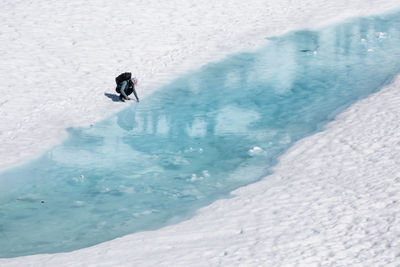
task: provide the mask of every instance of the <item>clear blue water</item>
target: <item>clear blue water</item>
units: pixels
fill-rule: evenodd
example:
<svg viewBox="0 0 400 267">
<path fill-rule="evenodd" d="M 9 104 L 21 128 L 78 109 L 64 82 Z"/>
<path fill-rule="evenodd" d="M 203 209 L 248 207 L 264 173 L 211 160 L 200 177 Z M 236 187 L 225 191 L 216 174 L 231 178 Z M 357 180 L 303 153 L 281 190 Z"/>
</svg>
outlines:
<svg viewBox="0 0 400 267">
<path fill-rule="evenodd" d="M 0 257 L 11 257 L 31 254 L 69 251 L 92 245 L 134 232 L 158 228 L 190 217 L 197 208 L 208 204 L 218 198 L 228 197 L 232 190 L 256 181 L 268 174 L 278 157 L 294 142 L 319 130 L 339 112 L 352 103 L 376 91 L 391 80 L 400 70 L 400 13 L 390 15 L 356 19 L 315 31 L 299 31 L 271 39 L 269 44 L 254 52 L 236 54 L 192 72 L 163 87 L 136 104 L 89 128 L 70 128 L 68 139 L 37 159 L 26 164 L 0 173 Z M 261 147 L 262 151 L 250 151 L 255 146 Z"/>
</svg>

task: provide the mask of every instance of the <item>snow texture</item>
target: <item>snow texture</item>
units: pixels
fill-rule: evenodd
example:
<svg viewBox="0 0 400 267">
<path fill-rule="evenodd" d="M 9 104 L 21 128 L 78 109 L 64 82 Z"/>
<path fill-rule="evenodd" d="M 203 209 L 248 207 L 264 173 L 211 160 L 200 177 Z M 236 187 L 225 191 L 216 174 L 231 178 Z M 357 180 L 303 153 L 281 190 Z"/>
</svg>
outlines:
<svg viewBox="0 0 400 267">
<path fill-rule="evenodd" d="M 90 124 L 128 105 L 112 101 L 103 92 L 113 93 L 114 78 L 119 72 L 130 70 L 139 78 L 138 92 L 145 102 L 148 92 L 189 70 L 233 52 L 254 48 L 266 42 L 266 38 L 299 28 L 317 27 L 353 16 L 374 14 L 399 7 L 399 0 L 346 0 L 328 1 L 324 0 L 278 1 L 255 0 L 250 2 L 234 0 L 216 1 L 175 0 L 171 1 L 58 1 L 51 4 L 47 1 L 5 0 L 0 3 L 0 52 L 2 59 L 0 66 L 0 117 L 0 167 L 5 168 L 32 158 L 66 137 L 65 127 Z M 200 210 L 192 219 L 154 231 L 137 233 L 74 252 L 49 255 L 36 255 L 11 259 L 0 259 L 0 266 L 232 266 L 236 265 L 245 266 L 400 266 L 400 229 L 399 225 L 400 173 L 399 89 L 400 81 L 399 77 L 392 85 L 357 103 L 341 114 L 321 132 L 299 142 L 286 153 L 274 169 L 274 174 L 259 182 L 235 191 L 233 198 L 220 200 Z"/>
</svg>

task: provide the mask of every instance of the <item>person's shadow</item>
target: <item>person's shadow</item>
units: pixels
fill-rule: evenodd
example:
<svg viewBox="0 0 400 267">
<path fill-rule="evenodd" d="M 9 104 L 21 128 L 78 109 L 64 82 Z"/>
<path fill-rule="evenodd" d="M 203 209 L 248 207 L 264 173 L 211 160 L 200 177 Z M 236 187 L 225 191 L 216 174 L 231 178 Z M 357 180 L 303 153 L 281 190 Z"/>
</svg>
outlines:
<svg viewBox="0 0 400 267">
<path fill-rule="evenodd" d="M 109 98 L 114 102 L 121 102 L 120 98 L 118 97 L 120 96 L 116 94 L 104 93 L 105 96 Z"/>
</svg>

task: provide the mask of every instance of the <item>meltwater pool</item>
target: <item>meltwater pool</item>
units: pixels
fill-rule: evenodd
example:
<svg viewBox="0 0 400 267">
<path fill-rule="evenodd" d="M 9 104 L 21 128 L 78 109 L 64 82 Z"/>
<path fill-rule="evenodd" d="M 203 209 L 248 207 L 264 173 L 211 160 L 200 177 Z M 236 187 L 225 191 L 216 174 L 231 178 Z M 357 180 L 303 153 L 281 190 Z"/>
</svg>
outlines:
<svg viewBox="0 0 400 267">
<path fill-rule="evenodd" d="M 198 208 L 220 198 L 229 197 L 230 191 L 265 177 L 283 152 L 296 141 L 319 130 L 339 112 L 359 99 L 363 98 L 389 83 L 400 70 L 400 13 L 354 19 L 315 31 L 306 30 L 293 32 L 271 39 L 267 45 L 253 52 L 234 54 L 221 61 L 208 64 L 177 79 L 159 89 L 139 103 L 134 103 L 124 110 L 90 127 L 68 129 L 69 136 L 64 142 L 24 165 L 9 169 L 0 173 L 0 257 L 12 257 L 32 254 L 71 251 L 135 232 L 154 229 L 189 218 Z"/>
</svg>

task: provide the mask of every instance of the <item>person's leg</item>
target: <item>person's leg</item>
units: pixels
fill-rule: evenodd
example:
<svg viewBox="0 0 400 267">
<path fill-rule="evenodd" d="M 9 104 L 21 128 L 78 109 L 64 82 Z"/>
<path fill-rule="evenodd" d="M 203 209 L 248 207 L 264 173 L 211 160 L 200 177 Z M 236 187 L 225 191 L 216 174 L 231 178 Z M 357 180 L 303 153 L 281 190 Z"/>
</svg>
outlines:
<svg viewBox="0 0 400 267">
<path fill-rule="evenodd" d="M 127 81 L 123 81 L 121 84 L 121 94 L 120 99 L 121 97 L 121 95 L 124 99 L 128 99 L 128 97 L 127 97 L 125 89 L 127 88 Z"/>
</svg>

